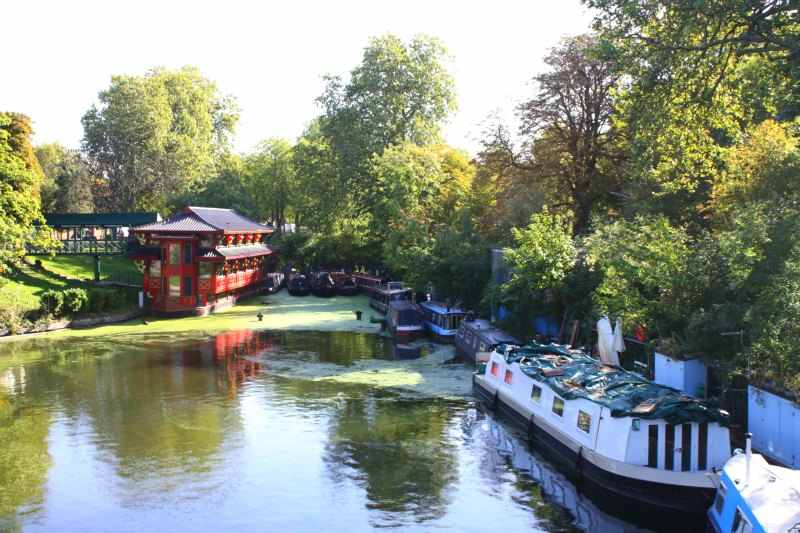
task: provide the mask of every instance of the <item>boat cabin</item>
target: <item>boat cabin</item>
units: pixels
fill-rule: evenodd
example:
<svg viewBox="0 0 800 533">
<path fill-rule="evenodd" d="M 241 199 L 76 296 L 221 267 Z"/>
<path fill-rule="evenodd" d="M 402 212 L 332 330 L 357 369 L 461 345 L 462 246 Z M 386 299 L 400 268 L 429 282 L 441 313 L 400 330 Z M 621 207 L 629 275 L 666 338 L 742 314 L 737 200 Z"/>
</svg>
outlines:
<svg viewBox="0 0 800 533">
<path fill-rule="evenodd" d="M 412 301 L 412 289 L 404 287 L 402 282 L 390 282 L 372 289 L 370 296 L 370 306 L 382 314 L 387 314 L 391 302 Z"/>
<path fill-rule="evenodd" d="M 800 531 L 800 471 L 782 467 L 771 465 L 759 454 L 750 454 L 748 467 L 748 454 L 740 451 L 730 458 L 723 468 L 714 502 L 708 512 L 709 521 L 717 532 L 752 533 L 793 532 Z"/>
<path fill-rule="evenodd" d="M 420 302 L 426 328 L 438 340 L 444 342 L 454 342 L 457 331 L 466 313 L 459 308 L 444 303 L 432 301 Z"/>
<path fill-rule="evenodd" d="M 230 209 L 188 207 L 164 220 L 134 227 L 129 231 L 139 239 L 141 246 L 130 250 L 128 257 L 143 264 L 143 287 L 154 312 L 165 315 L 202 315 L 233 304 L 242 297 L 263 289 L 265 274 L 273 269 L 273 251 L 265 241 L 273 232 L 272 227 L 255 222 Z"/>
<path fill-rule="evenodd" d="M 469 320 L 464 318 L 458 329 L 455 340 L 456 349 L 465 360 L 476 363 L 487 361 L 490 353 L 501 344 L 509 344 L 520 345 L 520 341 L 506 332 L 495 327 L 488 320 L 480 319 Z"/>
<path fill-rule="evenodd" d="M 415 337 L 422 334 L 424 328 L 422 314 L 419 306 L 409 301 L 395 301 L 389 303 L 389 310 L 387 314 L 387 325 L 390 332 L 396 337 L 402 337 L 406 339 Z"/>
<path fill-rule="evenodd" d="M 492 352 L 488 361 L 474 377 L 474 388 L 479 397 L 507 411 L 561 460 L 604 489 L 642 499 L 642 503 L 694 514 L 706 512 L 715 488 L 710 473 L 722 467 L 730 456 L 730 439 L 727 413 L 706 402 L 688 396 L 674 389 L 659 385 L 618 367 L 605 365 L 587 354 L 564 346 L 532 344 L 524 347 L 502 345 Z"/>
</svg>

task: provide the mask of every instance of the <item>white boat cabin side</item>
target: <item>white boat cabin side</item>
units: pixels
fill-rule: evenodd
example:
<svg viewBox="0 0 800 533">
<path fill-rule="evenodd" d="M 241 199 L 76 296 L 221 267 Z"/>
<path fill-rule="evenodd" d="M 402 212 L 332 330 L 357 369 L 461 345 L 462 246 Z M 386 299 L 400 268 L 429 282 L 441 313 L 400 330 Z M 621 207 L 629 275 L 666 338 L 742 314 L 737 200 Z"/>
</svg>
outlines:
<svg viewBox="0 0 800 533">
<path fill-rule="evenodd" d="M 517 362 L 507 363 L 504 356 L 492 351 L 483 377 L 492 385 L 505 392 L 534 416 L 538 423 L 545 422 L 561 434 L 560 440 L 570 440 L 605 457 L 629 464 L 679 472 L 701 472 L 722 467 L 730 455 L 729 430 L 715 422 L 694 422 L 676 425 L 667 424 L 663 419 L 648 419 L 629 417 L 612 417 L 609 408 L 585 398 L 563 399 L 546 384 L 535 380 L 522 371 Z"/>
</svg>

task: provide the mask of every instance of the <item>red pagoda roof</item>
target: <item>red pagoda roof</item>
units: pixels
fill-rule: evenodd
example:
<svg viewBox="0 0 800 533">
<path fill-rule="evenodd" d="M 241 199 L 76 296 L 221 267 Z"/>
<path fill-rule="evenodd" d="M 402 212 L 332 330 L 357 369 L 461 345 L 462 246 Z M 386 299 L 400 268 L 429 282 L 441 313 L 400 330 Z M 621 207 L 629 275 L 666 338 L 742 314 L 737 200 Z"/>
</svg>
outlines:
<svg viewBox="0 0 800 533">
<path fill-rule="evenodd" d="M 275 230 L 270 226 L 258 223 L 246 217 L 231 209 L 196 207 L 189 206 L 184 210 L 169 217 L 165 220 L 135 227 L 131 231 L 139 233 L 188 233 L 199 232 L 210 233 L 271 233 Z"/>
</svg>

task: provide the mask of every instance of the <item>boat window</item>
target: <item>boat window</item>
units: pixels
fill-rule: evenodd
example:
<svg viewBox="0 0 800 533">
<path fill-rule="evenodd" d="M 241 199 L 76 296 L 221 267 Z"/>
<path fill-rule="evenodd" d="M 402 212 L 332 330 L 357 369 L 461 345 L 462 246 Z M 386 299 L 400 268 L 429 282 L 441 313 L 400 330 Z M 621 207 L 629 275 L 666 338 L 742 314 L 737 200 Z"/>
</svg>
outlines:
<svg viewBox="0 0 800 533">
<path fill-rule="evenodd" d="M 513 374 L 510 370 L 506 370 L 504 378 L 504 382 L 509 385 L 512 383 L 513 378 Z"/>
<path fill-rule="evenodd" d="M 655 468 L 658 466 L 658 440 L 659 426 L 656 424 L 648 425 L 648 462 L 647 466 Z"/>
<path fill-rule="evenodd" d="M 560 397 L 554 396 L 552 407 L 552 412 L 559 416 L 563 416 L 564 406 L 564 401 Z"/>
<path fill-rule="evenodd" d="M 492 362 L 491 369 L 491 374 L 494 376 L 498 376 L 499 370 L 498 365 L 496 362 Z"/>
<path fill-rule="evenodd" d="M 541 395 L 542 391 L 541 387 L 537 385 L 533 385 L 532 387 L 531 396 L 531 400 L 537 403 L 541 401 Z"/>
<path fill-rule="evenodd" d="M 726 486 L 724 482 L 720 482 L 714 502 L 714 507 L 717 514 L 720 515 L 722 514 L 725 502 L 726 494 Z"/>
<path fill-rule="evenodd" d="M 487 349 L 486 344 L 484 343 L 480 343 L 480 350 L 481 352 L 485 352 Z"/>
<path fill-rule="evenodd" d="M 591 427 L 591 415 L 579 409 L 578 414 L 577 423 L 577 427 L 581 430 L 586 433 L 590 433 Z"/>
<path fill-rule="evenodd" d="M 183 260 L 184 264 L 191 264 L 192 260 L 192 246 L 190 243 L 186 243 L 185 242 L 183 251 L 184 253 L 184 258 Z"/>
<path fill-rule="evenodd" d="M 731 532 L 734 533 L 752 533 L 752 527 L 747 518 L 745 517 L 740 508 L 737 507 Z"/>
<path fill-rule="evenodd" d="M 673 470 L 674 466 L 675 430 L 675 425 L 668 424 L 666 427 L 665 444 L 665 464 L 664 468 L 667 470 Z"/>
<path fill-rule="evenodd" d="M 698 450 L 698 470 L 706 470 L 707 466 L 707 456 L 708 434 L 708 422 L 699 423 Z"/>
<path fill-rule="evenodd" d="M 170 276 L 169 279 L 169 295 L 175 297 L 179 297 L 181 293 L 181 280 L 180 276 Z"/>
<path fill-rule="evenodd" d="M 161 271 L 161 261 L 159 260 L 154 260 L 150 262 L 150 267 L 149 272 L 151 277 L 160 277 Z"/>
<path fill-rule="evenodd" d="M 181 249 L 180 244 L 175 243 L 169 245 L 169 263 L 172 265 L 180 265 L 180 259 Z"/>
<path fill-rule="evenodd" d="M 183 296 L 191 296 L 192 294 L 192 277 L 184 277 L 183 294 Z"/>
<path fill-rule="evenodd" d="M 692 425 L 689 423 L 682 425 L 681 452 L 681 471 L 690 471 L 691 467 L 691 451 L 692 429 Z"/>
</svg>

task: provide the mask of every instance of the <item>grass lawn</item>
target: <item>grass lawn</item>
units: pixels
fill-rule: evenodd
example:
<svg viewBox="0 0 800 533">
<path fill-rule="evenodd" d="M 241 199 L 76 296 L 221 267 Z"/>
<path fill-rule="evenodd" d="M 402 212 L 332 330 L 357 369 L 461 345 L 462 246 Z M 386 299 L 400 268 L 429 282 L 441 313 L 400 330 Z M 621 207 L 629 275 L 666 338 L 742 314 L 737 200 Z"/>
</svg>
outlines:
<svg viewBox="0 0 800 533">
<path fill-rule="evenodd" d="M 0 280 L 0 307 L 10 307 L 18 304 L 25 310 L 31 310 L 39 308 L 39 295 L 46 290 L 66 287 L 70 284 L 35 271 L 23 265 L 20 272 L 15 274 L 11 277 Z"/>
<path fill-rule="evenodd" d="M 70 277 L 90 280 L 94 279 L 94 258 L 90 256 L 64 256 L 50 257 L 31 257 L 32 260 L 40 260 L 44 268 L 53 272 Z M 141 283 L 142 275 L 136 267 L 134 262 L 122 255 L 114 256 L 101 256 L 101 279 L 108 279 L 116 281 L 135 283 Z"/>
</svg>

